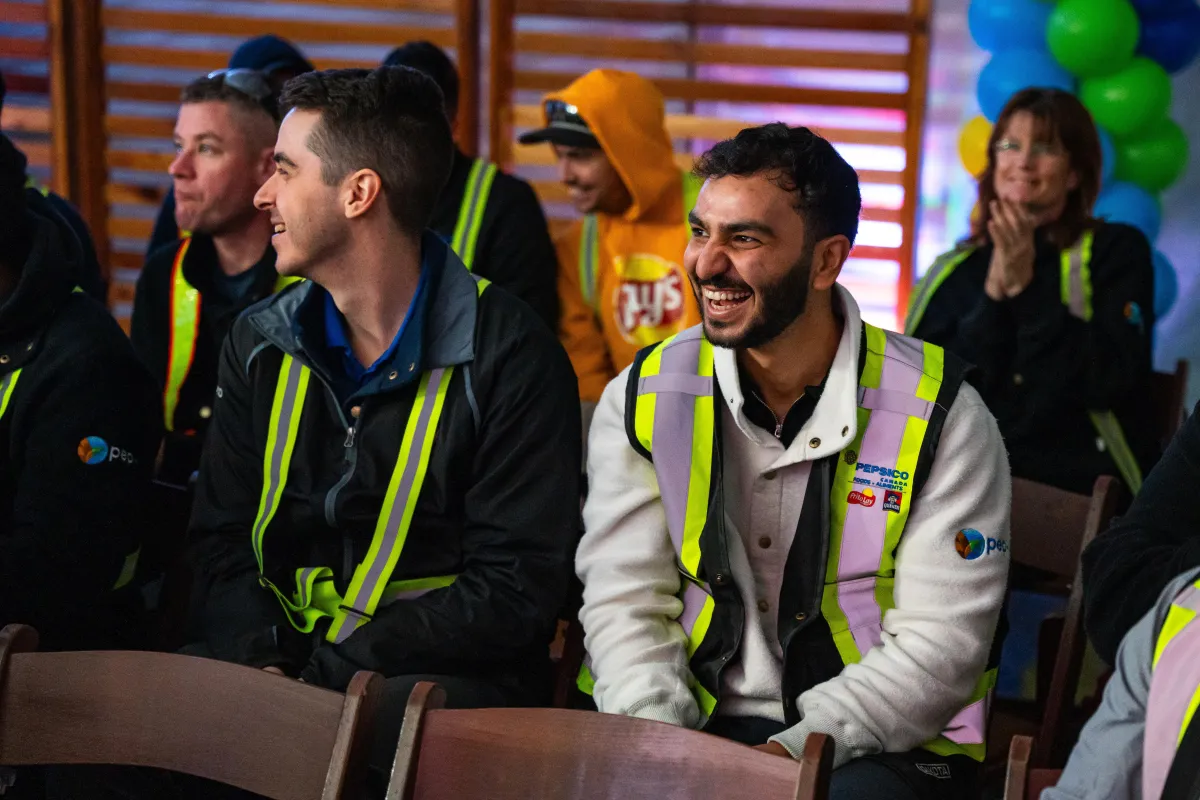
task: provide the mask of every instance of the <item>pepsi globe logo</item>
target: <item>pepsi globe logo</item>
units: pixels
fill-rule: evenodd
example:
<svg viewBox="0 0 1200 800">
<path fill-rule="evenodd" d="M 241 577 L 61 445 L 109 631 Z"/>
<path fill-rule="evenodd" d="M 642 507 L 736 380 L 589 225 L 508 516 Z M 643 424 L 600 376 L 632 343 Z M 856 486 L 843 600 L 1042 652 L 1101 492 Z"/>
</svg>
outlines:
<svg viewBox="0 0 1200 800">
<path fill-rule="evenodd" d="M 95 465 L 101 463 L 106 460 L 109 454 L 109 446 L 101 437 L 89 436 L 81 440 L 78 446 L 77 452 L 80 459 L 83 463 L 90 465 Z"/>
<path fill-rule="evenodd" d="M 965 560 L 975 560 L 993 552 L 1008 553 L 1008 544 L 1007 540 L 986 537 L 975 529 L 964 529 L 959 531 L 955 538 L 955 549 L 959 556 Z"/>
</svg>

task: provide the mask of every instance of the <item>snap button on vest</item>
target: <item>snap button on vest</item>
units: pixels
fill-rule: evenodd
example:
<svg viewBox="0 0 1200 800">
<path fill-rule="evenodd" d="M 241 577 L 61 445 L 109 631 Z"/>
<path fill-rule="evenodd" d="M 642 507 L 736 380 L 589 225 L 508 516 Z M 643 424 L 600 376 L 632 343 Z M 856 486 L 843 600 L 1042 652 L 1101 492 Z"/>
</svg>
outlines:
<svg viewBox="0 0 1200 800">
<path fill-rule="evenodd" d="M 758 544 L 762 549 L 766 549 L 770 547 L 772 543 L 771 537 L 763 536 L 758 540 Z"/>
<path fill-rule="evenodd" d="M 807 614 L 803 612 L 795 614 L 795 620 L 798 622 L 803 622 L 807 618 Z"/>
<path fill-rule="evenodd" d="M 820 438 L 815 437 L 809 441 L 809 446 L 812 448 L 816 448 L 820 446 L 821 442 Z"/>
<path fill-rule="evenodd" d="M 727 583 L 728 579 L 726 575 L 722 573 L 719 573 L 714 576 L 713 583 L 718 586 L 723 586 Z"/>
</svg>

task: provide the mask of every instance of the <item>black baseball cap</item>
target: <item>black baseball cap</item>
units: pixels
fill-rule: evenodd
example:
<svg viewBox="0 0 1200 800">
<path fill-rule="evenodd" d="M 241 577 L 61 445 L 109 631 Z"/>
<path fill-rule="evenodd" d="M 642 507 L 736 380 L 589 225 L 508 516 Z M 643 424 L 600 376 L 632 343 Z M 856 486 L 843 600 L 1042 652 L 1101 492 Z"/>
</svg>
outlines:
<svg viewBox="0 0 1200 800">
<path fill-rule="evenodd" d="M 547 142 L 568 147 L 600 148 L 601 145 L 575 106 L 560 100 L 553 99 L 545 101 L 543 107 L 547 123 L 546 127 L 523 134 L 517 140 L 522 144 L 533 144 Z"/>
<path fill-rule="evenodd" d="M 243 69 L 256 70 L 269 76 L 278 71 L 284 71 L 297 75 L 312 71 L 314 67 L 293 44 L 277 36 L 269 34 L 250 39 L 240 45 L 231 55 L 228 65 L 228 69 Z"/>
</svg>

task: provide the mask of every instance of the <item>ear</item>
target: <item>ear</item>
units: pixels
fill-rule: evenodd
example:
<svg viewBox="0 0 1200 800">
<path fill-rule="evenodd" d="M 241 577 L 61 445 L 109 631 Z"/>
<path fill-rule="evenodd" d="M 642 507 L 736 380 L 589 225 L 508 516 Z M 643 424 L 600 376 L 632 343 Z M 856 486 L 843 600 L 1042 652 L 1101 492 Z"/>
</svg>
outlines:
<svg viewBox="0 0 1200 800">
<path fill-rule="evenodd" d="M 1068 175 L 1066 185 L 1068 192 L 1073 191 L 1079 187 L 1080 183 L 1080 179 L 1078 174 L 1075 170 L 1071 170 Z"/>
<path fill-rule="evenodd" d="M 823 291 L 829 290 L 836 281 L 851 249 L 850 239 L 843 235 L 836 235 L 817 242 L 814 248 L 811 275 L 812 286 L 814 290 Z"/>
<path fill-rule="evenodd" d="M 343 182 L 343 195 L 344 213 L 347 219 L 353 219 L 364 215 L 379 203 L 383 202 L 382 193 L 382 180 L 376 171 L 368 169 L 361 169 L 348 176 Z"/>
<path fill-rule="evenodd" d="M 267 181 L 276 170 L 274 159 L 274 146 L 262 149 L 255 163 L 255 168 L 260 186 Z"/>
</svg>

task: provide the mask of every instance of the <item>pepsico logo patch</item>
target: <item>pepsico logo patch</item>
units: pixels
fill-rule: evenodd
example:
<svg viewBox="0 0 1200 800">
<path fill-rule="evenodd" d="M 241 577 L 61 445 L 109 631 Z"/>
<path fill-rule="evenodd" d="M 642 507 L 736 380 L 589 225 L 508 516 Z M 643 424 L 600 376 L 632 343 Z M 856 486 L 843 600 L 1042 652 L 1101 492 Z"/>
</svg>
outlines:
<svg viewBox="0 0 1200 800">
<path fill-rule="evenodd" d="M 877 499 L 872 489 L 867 488 L 860 491 L 858 490 L 851 491 L 847 499 L 849 505 L 859 505 L 869 508 L 873 506 Z"/>
<path fill-rule="evenodd" d="M 106 460 L 109 454 L 109 446 L 102 438 L 94 436 L 87 436 L 78 443 L 77 452 L 78 456 L 84 464 L 93 465 L 99 464 Z"/>
<path fill-rule="evenodd" d="M 613 298 L 613 313 L 618 329 L 626 340 L 639 346 L 652 344 L 676 333 L 685 312 L 686 292 L 686 280 L 679 265 L 652 254 L 642 253 L 616 257 L 614 261 L 617 284 Z"/>
<path fill-rule="evenodd" d="M 955 549 L 959 556 L 966 560 L 974 560 L 984 555 L 986 546 L 986 539 L 979 531 L 972 529 L 963 529 L 958 532 L 955 539 Z"/>
</svg>

